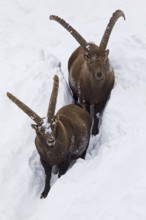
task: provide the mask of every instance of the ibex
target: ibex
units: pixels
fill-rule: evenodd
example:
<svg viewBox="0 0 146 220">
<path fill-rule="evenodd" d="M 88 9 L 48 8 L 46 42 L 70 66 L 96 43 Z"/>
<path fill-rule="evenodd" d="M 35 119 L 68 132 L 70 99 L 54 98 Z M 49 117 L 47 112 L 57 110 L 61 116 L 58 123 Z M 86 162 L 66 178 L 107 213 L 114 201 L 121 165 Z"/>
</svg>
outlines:
<svg viewBox="0 0 146 220">
<path fill-rule="evenodd" d="M 79 101 L 89 112 L 91 105 L 93 105 L 94 113 L 93 115 L 94 119 L 94 123 L 92 131 L 94 135 L 98 133 L 98 118 L 95 116 L 102 111 L 106 103 L 112 89 L 114 85 L 115 78 L 113 69 L 108 58 L 109 50 L 106 49 L 111 32 L 118 18 L 122 16 L 125 20 L 125 14 L 120 10 L 116 10 L 113 14 L 107 26 L 99 46 L 93 43 L 89 43 L 72 27 L 62 19 L 57 16 L 53 15 L 49 16 L 51 20 L 54 20 L 61 24 L 77 41 L 80 45 L 72 54 L 68 61 L 69 81 L 70 86 L 72 91 L 75 102 Z"/>
<path fill-rule="evenodd" d="M 42 118 L 39 116 L 32 110 L 22 102 L 10 93 L 7 93 L 7 96 L 22 110 L 37 124 L 32 124 L 32 128 L 34 128 L 36 132 L 36 136 L 35 143 L 37 150 L 40 156 L 41 163 L 44 168 L 46 176 L 44 189 L 41 195 L 41 198 L 45 198 L 47 196 L 50 189 L 50 182 L 53 165 L 57 166 L 59 171 L 58 176 L 65 174 L 70 165 L 71 161 L 76 159 L 80 157 L 84 159 L 88 145 L 90 136 L 90 132 L 92 121 L 90 116 L 88 112 L 83 109 L 78 105 L 74 104 L 70 104 L 63 107 L 55 114 L 56 103 L 57 99 L 59 83 L 59 79 L 56 74 L 54 77 L 54 82 L 46 118 Z"/>
</svg>

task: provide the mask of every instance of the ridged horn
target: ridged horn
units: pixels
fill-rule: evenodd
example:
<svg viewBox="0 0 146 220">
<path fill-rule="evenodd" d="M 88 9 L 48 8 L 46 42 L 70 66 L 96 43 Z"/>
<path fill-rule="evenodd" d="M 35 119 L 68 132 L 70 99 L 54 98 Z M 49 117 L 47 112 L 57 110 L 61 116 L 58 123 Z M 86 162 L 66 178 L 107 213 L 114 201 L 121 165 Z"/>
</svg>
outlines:
<svg viewBox="0 0 146 220">
<path fill-rule="evenodd" d="M 32 110 L 26 105 L 18 99 L 13 95 L 11 93 L 7 92 L 7 95 L 11 101 L 15 103 L 22 111 L 23 109 L 23 113 L 24 112 L 37 124 L 41 124 L 42 122 L 42 118 L 40 117 Z"/>
<path fill-rule="evenodd" d="M 57 75 L 55 75 L 53 79 L 54 79 L 54 82 L 51 95 L 50 99 L 49 104 L 47 115 L 48 121 L 49 123 L 52 122 L 53 117 L 54 119 L 56 105 L 58 93 L 59 85 L 59 79 Z"/>
<path fill-rule="evenodd" d="M 119 10 L 116 10 L 113 14 L 107 26 L 101 41 L 100 46 L 99 46 L 102 51 L 105 51 L 109 40 L 110 35 L 115 24 L 119 17 L 123 17 L 125 21 L 125 19 L 126 19 L 124 14 L 123 11 Z"/>
<path fill-rule="evenodd" d="M 48 18 L 50 18 L 50 20 L 54 20 L 60 24 L 69 32 L 70 32 L 70 33 L 76 40 L 84 50 L 88 52 L 90 49 L 89 45 L 83 37 L 71 26 L 65 21 L 59 17 L 54 15 L 52 15 Z"/>
</svg>

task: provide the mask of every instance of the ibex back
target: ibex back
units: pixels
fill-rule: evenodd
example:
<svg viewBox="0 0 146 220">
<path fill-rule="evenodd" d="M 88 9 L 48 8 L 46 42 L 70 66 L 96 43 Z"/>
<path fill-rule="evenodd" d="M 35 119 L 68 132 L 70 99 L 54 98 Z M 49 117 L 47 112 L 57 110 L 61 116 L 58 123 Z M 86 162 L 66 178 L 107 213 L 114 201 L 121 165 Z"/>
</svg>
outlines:
<svg viewBox="0 0 146 220">
<path fill-rule="evenodd" d="M 8 97 L 21 109 L 30 117 L 33 119 L 36 124 L 32 124 L 32 128 L 34 128 L 36 132 L 36 136 L 35 143 L 37 149 L 40 156 L 41 162 L 44 168 L 46 176 L 45 187 L 41 195 L 41 198 L 45 198 L 50 190 L 50 183 L 52 168 L 55 164 L 58 168 L 59 172 L 59 177 L 64 174 L 67 170 L 72 160 L 76 159 L 80 157 L 84 158 L 88 145 L 90 136 L 91 122 L 91 118 L 87 111 L 83 110 L 82 108 L 77 105 L 73 104 L 67 105 L 63 107 L 55 114 L 55 110 L 57 98 L 59 84 L 59 80 L 56 74 L 54 78 L 54 83 L 49 105 L 47 116 L 46 118 L 42 118 L 39 116 L 27 106 L 10 93 L 7 93 Z"/>
<path fill-rule="evenodd" d="M 118 18 L 122 16 L 125 20 L 125 14 L 120 10 L 116 10 L 118 11 L 114 12 L 107 26 L 99 46 L 93 43 L 87 43 L 85 39 L 72 27 L 62 19 L 57 16 L 51 15 L 49 19 L 54 20 L 61 24 L 64 28 L 68 30 L 73 37 L 77 40 L 80 45 L 72 54 L 68 62 L 69 78 L 69 82 L 73 95 L 75 102 L 81 103 L 89 112 L 92 104 L 94 107 L 94 123 L 92 131 L 93 135 L 98 133 L 98 118 L 95 116 L 102 111 L 113 87 L 115 78 L 113 69 L 108 58 L 109 50 L 106 49 L 109 38 L 112 30 Z"/>
</svg>

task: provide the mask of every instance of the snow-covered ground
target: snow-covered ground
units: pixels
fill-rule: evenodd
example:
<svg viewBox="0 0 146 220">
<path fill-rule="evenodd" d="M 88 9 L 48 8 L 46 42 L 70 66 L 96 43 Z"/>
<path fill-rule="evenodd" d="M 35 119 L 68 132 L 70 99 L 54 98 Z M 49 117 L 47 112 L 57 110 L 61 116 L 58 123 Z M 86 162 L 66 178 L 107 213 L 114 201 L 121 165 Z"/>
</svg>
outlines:
<svg viewBox="0 0 146 220">
<path fill-rule="evenodd" d="M 145 0 L 136 1 L 130 0 L 62 0 L 0 0 L 0 7 L 0 108 L 0 220 L 7 220 L 69 220 L 142 220 L 146 220 L 146 24 Z M 67 62 L 70 55 L 78 45 L 71 35 L 58 24 L 49 20 L 49 15 L 54 14 L 63 18 L 79 31 L 87 41 L 93 41 L 99 43 L 106 26 L 112 14 L 117 8 L 123 10 L 126 16 L 126 22 L 121 18 L 117 21 L 109 41 L 110 58 L 115 71 L 116 81 L 109 101 L 104 112 L 99 135 L 92 137 L 87 155 L 85 160 L 79 159 L 66 174 L 59 179 L 54 178 L 51 190 L 46 199 L 40 200 L 40 194 L 44 186 L 44 172 L 34 145 L 35 134 L 30 125 L 32 121 L 6 97 L 6 91 L 11 92 L 23 101 L 41 116 L 46 115 L 54 74 L 58 74 L 60 78 L 60 86 L 57 106 L 57 110 L 64 105 L 72 102 L 67 82 Z M 59 67 L 60 62 L 62 67 L 62 73 Z"/>
</svg>

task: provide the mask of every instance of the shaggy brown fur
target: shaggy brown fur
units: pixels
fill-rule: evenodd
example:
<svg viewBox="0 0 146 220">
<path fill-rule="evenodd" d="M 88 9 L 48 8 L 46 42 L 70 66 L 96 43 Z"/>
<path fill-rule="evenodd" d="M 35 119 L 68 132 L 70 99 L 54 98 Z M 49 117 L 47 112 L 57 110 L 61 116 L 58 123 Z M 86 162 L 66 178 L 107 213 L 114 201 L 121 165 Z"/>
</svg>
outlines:
<svg viewBox="0 0 146 220">
<path fill-rule="evenodd" d="M 45 185 L 44 189 L 41 195 L 41 198 L 45 198 L 50 190 L 50 182 L 52 170 L 53 166 L 57 166 L 59 171 L 59 177 L 65 173 L 70 165 L 71 161 L 76 159 L 80 157 L 84 158 L 89 142 L 90 136 L 90 132 L 92 121 L 90 116 L 87 111 L 86 111 L 79 106 L 74 104 L 67 105 L 63 107 L 54 115 L 58 92 L 59 82 L 58 76 L 55 75 L 54 79 L 54 83 L 48 109 L 47 118 L 45 119 L 39 116 L 32 110 L 22 102 L 10 93 L 7 93 L 8 97 L 22 110 L 30 117 L 33 119 L 36 124 L 32 124 L 32 128 L 35 129 L 36 133 L 35 144 L 39 154 L 41 162 L 44 168 L 46 176 Z"/>
<path fill-rule="evenodd" d="M 81 45 L 74 51 L 69 59 L 68 65 L 69 75 L 69 83 L 72 90 L 75 101 L 81 104 L 90 112 L 90 106 L 94 104 L 94 124 L 92 132 L 94 134 L 98 134 L 98 119 L 96 116 L 96 114 L 101 112 L 103 109 L 109 96 L 114 84 L 114 72 L 110 64 L 108 57 L 109 50 L 106 50 L 107 44 L 109 40 L 110 35 L 115 24 L 119 17 L 123 17 L 125 19 L 124 13 L 120 10 L 116 10 L 113 14 L 105 30 L 104 34 L 102 38 L 99 46 L 93 43 L 89 43 L 72 27 L 62 19 L 57 16 L 53 15 L 50 16 L 50 19 L 56 21 L 62 25 L 78 42 Z"/>
<path fill-rule="evenodd" d="M 52 169 L 54 165 L 58 167 L 59 173 L 59 177 L 64 174 L 67 170 L 72 160 L 76 159 L 80 157 L 84 158 L 88 145 L 90 136 L 91 118 L 87 111 L 84 110 L 80 107 L 74 104 L 69 105 L 65 106 L 58 111 L 55 117 L 56 119 L 51 123 L 40 127 L 36 125 L 32 127 L 35 128 L 37 136 L 36 137 L 35 144 L 41 159 L 42 164 L 44 167 L 46 174 L 46 182 L 44 191 L 42 193 L 41 198 L 46 197 L 50 189 L 50 181 Z"/>
<path fill-rule="evenodd" d="M 96 53 L 91 55 L 91 57 L 84 57 L 85 55 L 85 51 L 80 47 L 75 50 L 71 56 L 68 63 L 69 77 L 69 83 L 73 93 L 73 96 L 76 102 L 78 101 L 83 104 L 88 111 L 90 111 L 90 105 L 94 104 L 94 125 L 92 130 L 92 134 L 97 134 L 98 132 L 98 119 L 96 116 L 96 114 L 101 112 L 103 109 L 105 105 L 111 91 L 114 85 L 114 79 L 115 81 L 114 72 L 109 62 L 109 60 L 107 54 L 101 54 L 100 51 L 99 47 L 98 47 L 94 44 L 89 44 L 92 49 L 92 50 Z"/>
</svg>

